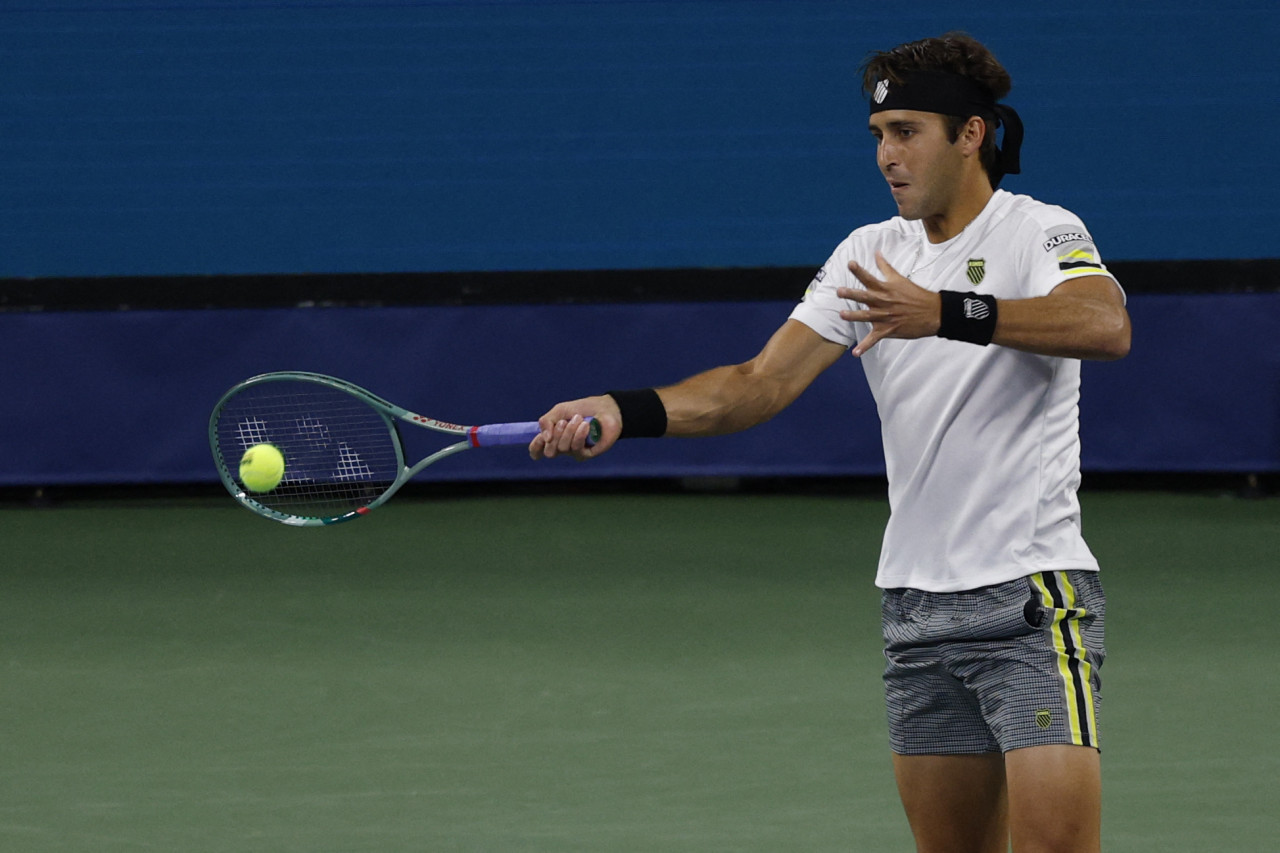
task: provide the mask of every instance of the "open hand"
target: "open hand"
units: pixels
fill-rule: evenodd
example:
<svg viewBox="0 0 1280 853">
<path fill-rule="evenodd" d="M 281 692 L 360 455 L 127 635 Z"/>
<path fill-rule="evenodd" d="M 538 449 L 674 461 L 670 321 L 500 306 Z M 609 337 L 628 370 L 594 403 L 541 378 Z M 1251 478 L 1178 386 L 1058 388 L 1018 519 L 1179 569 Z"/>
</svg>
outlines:
<svg viewBox="0 0 1280 853">
<path fill-rule="evenodd" d="M 837 297 L 859 302 L 864 306 L 862 310 L 841 310 L 840 315 L 845 321 L 870 323 L 873 330 L 852 349 L 853 355 L 860 357 L 883 338 L 912 339 L 936 335 L 940 325 L 941 301 L 938 294 L 920 287 L 896 271 L 877 250 L 876 261 L 882 279 L 854 262 L 849 262 L 849 269 L 865 289 L 837 288 Z"/>
</svg>

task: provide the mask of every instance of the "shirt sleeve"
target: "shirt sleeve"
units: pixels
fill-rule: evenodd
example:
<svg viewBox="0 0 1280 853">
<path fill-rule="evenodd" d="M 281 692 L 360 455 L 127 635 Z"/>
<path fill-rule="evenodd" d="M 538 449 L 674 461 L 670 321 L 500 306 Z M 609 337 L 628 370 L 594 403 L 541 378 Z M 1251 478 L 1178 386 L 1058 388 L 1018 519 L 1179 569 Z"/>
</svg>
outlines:
<svg viewBox="0 0 1280 853">
<path fill-rule="evenodd" d="M 1081 221 L 1072 214 L 1056 207 L 1056 215 L 1044 224 L 1038 223 L 1034 235 L 1034 245 L 1028 245 L 1029 267 L 1026 282 L 1029 297 L 1044 296 L 1066 281 L 1089 276 L 1103 276 L 1116 281 L 1114 276 L 1106 267 L 1092 238 Z"/>
<path fill-rule="evenodd" d="M 835 296 L 838 287 L 861 287 L 848 268 L 851 251 L 848 239 L 836 250 L 814 277 L 807 289 L 802 300 L 791 313 L 789 317 L 803 323 L 825 339 L 851 348 L 870 331 L 869 324 L 848 322 L 838 315 L 841 310 L 861 308 L 860 303 Z"/>
</svg>

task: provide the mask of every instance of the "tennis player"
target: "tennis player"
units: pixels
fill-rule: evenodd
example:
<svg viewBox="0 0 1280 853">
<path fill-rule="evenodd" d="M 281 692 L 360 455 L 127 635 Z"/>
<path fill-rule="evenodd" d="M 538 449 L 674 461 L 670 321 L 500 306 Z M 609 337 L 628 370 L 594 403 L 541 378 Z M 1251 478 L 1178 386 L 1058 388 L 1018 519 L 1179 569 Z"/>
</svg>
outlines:
<svg viewBox="0 0 1280 853">
<path fill-rule="evenodd" d="M 891 507 L 875 582 L 881 587 L 890 740 L 897 784 L 919 852 L 1065 851 L 1100 849 L 1099 669 L 1103 661 L 1104 599 L 1095 559 L 1081 536 L 1078 407 L 1081 359 L 1117 360 L 1130 350 L 1130 325 L 1123 292 L 1105 266 L 1083 222 L 1067 210 L 997 189 L 1004 175 L 1018 172 L 1022 126 L 1015 110 L 1000 102 L 1011 89 L 1011 78 L 989 50 L 966 34 L 950 33 L 871 54 L 862 69 L 878 163 L 899 212 L 893 219 L 857 229 L 837 247 L 794 310 L 757 356 L 746 363 L 712 369 L 669 387 L 619 391 L 556 405 L 539 420 L 544 430 L 528 447 L 533 458 L 599 456 L 622 437 L 715 435 L 749 428 L 778 414 L 847 350 L 860 357 L 881 418 Z M 601 420 L 604 436 L 588 448 L 586 415 Z"/>
</svg>

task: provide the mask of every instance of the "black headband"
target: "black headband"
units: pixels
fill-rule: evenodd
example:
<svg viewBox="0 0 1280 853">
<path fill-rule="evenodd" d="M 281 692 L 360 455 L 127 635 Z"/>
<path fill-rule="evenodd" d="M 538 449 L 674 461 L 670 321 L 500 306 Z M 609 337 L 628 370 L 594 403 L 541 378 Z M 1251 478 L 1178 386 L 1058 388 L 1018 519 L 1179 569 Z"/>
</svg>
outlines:
<svg viewBox="0 0 1280 853">
<path fill-rule="evenodd" d="M 998 103 L 989 89 L 968 77 L 950 72 L 922 70 L 908 73 L 902 83 L 895 83 L 887 79 L 880 80 L 871 92 L 870 114 L 888 110 L 913 110 L 966 118 L 975 115 L 995 122 L 1004 127 L 1003 145 L 998 150 L 997 164 L 1000 174 L 1018 174 L 1021 170 L 1019 153 L 1023 137 L 1023 127 L 1019 116 L 1012 107 Z"/>
</svg>

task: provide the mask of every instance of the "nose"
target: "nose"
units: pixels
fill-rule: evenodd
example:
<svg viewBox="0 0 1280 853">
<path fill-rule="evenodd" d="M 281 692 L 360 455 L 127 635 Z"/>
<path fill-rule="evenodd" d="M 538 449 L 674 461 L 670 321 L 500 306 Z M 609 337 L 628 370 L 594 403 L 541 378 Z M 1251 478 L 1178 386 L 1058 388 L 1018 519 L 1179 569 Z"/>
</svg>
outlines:
<svg viewBox="0 0 1280 853">
<path fill-rule="evenodd" d="M 878 141 L 876 154 L 877 164 L 882 172 L 887 173 L 891 166 L 900 165 L 899 160 L 899 153 L 895 145 L 894 147 L 887 138 L 883 138 Z"/>
</svg>

